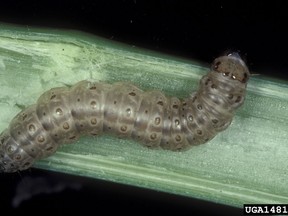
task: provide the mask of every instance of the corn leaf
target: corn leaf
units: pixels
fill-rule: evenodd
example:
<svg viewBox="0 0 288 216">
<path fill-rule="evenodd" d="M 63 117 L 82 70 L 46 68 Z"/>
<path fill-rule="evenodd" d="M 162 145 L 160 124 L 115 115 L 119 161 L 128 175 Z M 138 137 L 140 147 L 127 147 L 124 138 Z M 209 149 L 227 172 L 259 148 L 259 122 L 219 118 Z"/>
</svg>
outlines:
<svg viewBox="0 0 288 216">
<path fill-rule="evenodd" d="M 64 145 L 51 157 L 38 161 L 34 166 L 39 168 L 128 184 L 211 201 L 229 205 L 241 207 L 244 203 L 288 203 L 288 86 L 287 82 L 260 76 L 250 78 L 245 104 L 236 114 L 231 126 L 208 143 L 194 147 L 185 152 L 173 152 L 162 150 L 153 150 L 145 148 L 134 141 L 121 139 L 112 136 L 92 137 L 83 137 L 74 144 Z M 44 29 L 31 29 L 0 24 L 0 80 L 1 84 L 0 101 L 0 130 L 4 130 L 12 119 L 23 107 L 36 103 L 37 98 L 45 91 L 53 87 L 71 85 L 83 79 L 93 80 L 112 83 L 118 81 L 128 81 L 145 90 L 160 89 L 169 96 L 186 97 L 197 89 L 199 79 L 209 70 L 206 64 L 149 51 L 129 45 L 125 45 L 91 35 L 76 31 Z"/>
</svg>

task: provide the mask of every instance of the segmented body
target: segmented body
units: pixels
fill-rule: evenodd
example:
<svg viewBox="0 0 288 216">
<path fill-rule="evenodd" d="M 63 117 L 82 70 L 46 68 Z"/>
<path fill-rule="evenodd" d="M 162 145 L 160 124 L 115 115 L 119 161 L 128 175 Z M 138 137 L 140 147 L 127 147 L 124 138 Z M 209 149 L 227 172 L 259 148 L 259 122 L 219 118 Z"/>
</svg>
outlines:
<svg viewBox="0 0 288 216">
<path fill-rule="evenodd" d="M 86 81 L 81 81 L 70 87 L 64 87 L 54 88 L 44 93 L 34 105 L 28 107 L 17 115 L 11 122 L 9 126 L 0 136 L 0 169 L 4 172 L 13 172 L 26 169 L 33 165 L 34 161 L 49 156 L 55 152 L 60 145 L 73 142 L 83 135 L 91 135 L 96 136 L 106 133 L 114 134 L 119 137 L 125 137 L 134 139 L 146 146 L 154 148 L 158 147 L 169 150 L 185 150 L 192 146 L 204 143 L 211 139 L 219 132 L 227 128 L 231 123 L 235 110 L 243 104 L 246 86 L 250 74 L 245 64 L 236 53 L 217 58 L 213 63 L 210 72 L 201 79 L 199 89 L 187 98 L 182 100 L 175 97 L 169 98 L 158 90 L 145 92 L 130 83 L 121 83 L 109 84 Z"/>
</svg>

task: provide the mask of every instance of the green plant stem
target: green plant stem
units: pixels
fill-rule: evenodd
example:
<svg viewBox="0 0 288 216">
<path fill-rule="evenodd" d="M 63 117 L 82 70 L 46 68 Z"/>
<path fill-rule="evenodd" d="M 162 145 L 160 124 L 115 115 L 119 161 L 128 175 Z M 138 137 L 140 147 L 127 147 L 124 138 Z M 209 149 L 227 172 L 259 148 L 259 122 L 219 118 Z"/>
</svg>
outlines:
<svg viewBox="0 0 288 216">
<path fill-rule="evenodd" d="M 39 168 L 95 178 L 148 188 L 240 207 L 245 203 L 288 203 L 288 92 L 288 86 L 285 81 L 273 80 L 267 77 L 255 76 L 249 81 L 247 96 L 244 106 L 237 112 L 232 124 L 228 129 L 206 144 L 195 147 L 186 152 L 173 152 L 162 150 L 153 150 L 147 149 L 133 141 L 104 136 L 98 138 L 88 137 L 83 137 L 74 144 L 63 146 L 55 155 L 37 162 L 35 166 Z M 45 91 L 51 88 L 66 85 L 71 85 L 83 79 L 96 80 L 112 83 L 118 81 L 129 81 L 146 90 L 151 89 L 160 89 L 170 96 L 186 97 L 197 88 L 199 80 L 208 70 L 207 65 L 195 61 L 191 61 L 149 51 L 132 46 L 117 43 L 94 36 L 75 31 L 60 31 L 48 29 L 30 29 L 0 24 L 0 80 L 1 84 L 0 101 L 0 129 L 4 130 L 12 119 L 20 110 L 21 106 L 27 106 L 36 102 L 37 98 Z"/>
</svg>

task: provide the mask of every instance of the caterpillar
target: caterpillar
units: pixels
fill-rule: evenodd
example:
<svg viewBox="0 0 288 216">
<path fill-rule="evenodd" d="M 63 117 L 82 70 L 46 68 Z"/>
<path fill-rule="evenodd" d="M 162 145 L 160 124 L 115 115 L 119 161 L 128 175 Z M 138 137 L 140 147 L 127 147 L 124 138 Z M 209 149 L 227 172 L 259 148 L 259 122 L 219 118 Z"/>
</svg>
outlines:
<svg viewBox="0 0 288 216">
<path fill-rule="evenodd" d="M 29 106 L 14 117 L 8 128 L 3 131 L 0 136 L 0 172 L 14 172 L 31 167 L 35 161 L 52 155 L 60 145 L 73 142 L 83 135 L 91 135 L 96 136 L 106 133 L 112 134 L 123 138 L 131 138 L 141 143 L 145 146 L 153 148 L 160 148 L 174 151 L 187 149 L 192 146 L 204 143 L 211 139 L 218 133 L 226 129 L 231 123 L 235 110 L 243 104 L 247 84 L 250 74 L 246 65 L 236 52 L 216 58 L 212 64 L 210 72 L 201 78 L 198 91 L 194 92 L 187 98 L 181 100 L 175 97 L 168 98 L 160 91 L 155 90 L 145 92 L 130 83 L 119 83 L 111 84 L 94 82 L 83 80 L 70 87 L 60 87 L 49 90 L 41 95 L 36 104 Z"/>
</svg>

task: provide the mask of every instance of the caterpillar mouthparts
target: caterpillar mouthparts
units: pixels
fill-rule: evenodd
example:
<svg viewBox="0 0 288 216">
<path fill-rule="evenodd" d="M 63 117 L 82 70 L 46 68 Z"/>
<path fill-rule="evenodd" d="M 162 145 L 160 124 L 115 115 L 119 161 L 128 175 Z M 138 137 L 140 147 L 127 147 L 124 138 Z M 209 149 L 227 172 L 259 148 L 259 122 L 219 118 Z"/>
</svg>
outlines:
<svg viewBox="0 0 288 216">
<path fill-rule="evenodd" d="M 245 96 L 247 82 L 250 74 L 245 63 L 236 52 L 227 55 L 216 58 L 212 64 L 210 72 L 201 78 L 199 88 L 187 98 L 181 100 L 175 97 L 168 98 L 161 92 L 156 90 L 144 92 L 132 84 L 126 83 L 119 83 L 111 84 L 92 82 L 84 80 L 77 83 L 71 87 L 64 87 L 54 88 L 42 94 L 36 104 L 29 106 L 14 117 L 8 128 L 3 131 L 0 136 L 0 172 L 14 172 L 31 167 L 35 161 L 52 155 L 60 145 L 73 142 L 83 135 L 97 136 L 106 133 L 138 141 L 145 146 L 153 148 L 160 148 L 174 151 L 187 149 L 192 146 L 204 143 L 211 139 L 218 133 L 226 129 L 231 123 L 235 110 L 243 104 Z"/>
</svg>

